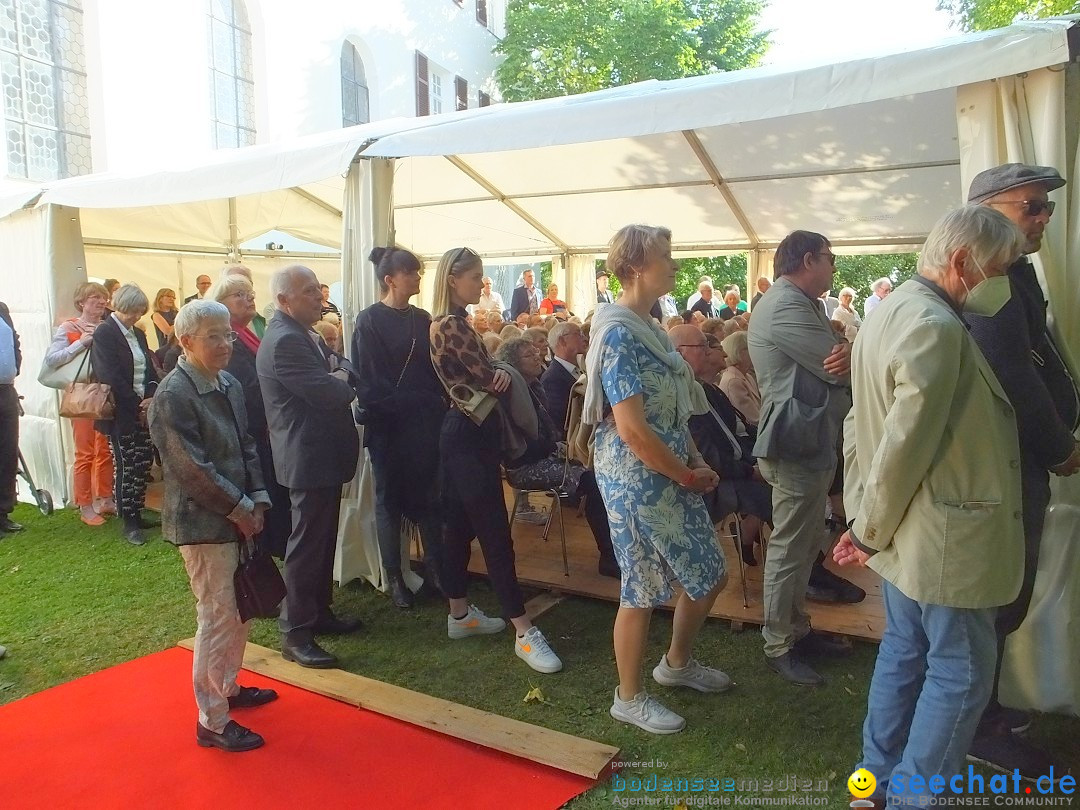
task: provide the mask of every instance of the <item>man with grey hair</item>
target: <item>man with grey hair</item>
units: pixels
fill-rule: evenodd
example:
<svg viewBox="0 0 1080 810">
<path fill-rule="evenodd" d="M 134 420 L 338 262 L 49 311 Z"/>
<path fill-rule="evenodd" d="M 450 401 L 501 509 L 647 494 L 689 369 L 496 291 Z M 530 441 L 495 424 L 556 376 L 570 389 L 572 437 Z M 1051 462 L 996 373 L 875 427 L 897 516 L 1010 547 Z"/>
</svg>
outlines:
<svg viewBox="0 0 1080 810">
<path fill-rule="evenodd" d="M 874 281 L 871 285 L 872 294 L 868 296 L 864 304 L 864 319 L 868 317 L 873 310 L 892 292 L 892 281 L 887 277 L 883 277 Z"/>
<path fill-rule="evenodd" d="M 978 174 L 972 181 L 968 200 L 1000 212 L 1019 227 L 1025 238 L 1023 253 L 1008 269 L 996 296 L 973 301 L 964 314 L 972 335 L 1015 407 L 1019 433 L 1025 544 L 1022 587 L 1017 598 L 997 612 L 997 667 L 994 690 L 969 755 L 973 760 L 1032 779 L 1064 767 L 1014 733 L 1014 729 L 1024 729 L 1030 720 L 1026 713 L 1002 707 L 996 698 L 1006 637 L 1021 626 L 1029 608 L 1037 572 L 1044 518 L 1050 497 L 1049 474 L 1072 475 L 1080 466 L 1080 452 L 1074 433 L 1080 419 L 1080 397 L 1047 326 L 1047 302 L 1028 256 L 1038 251 L 1054 208 L 1048 193 L 1064 186 L 1066 182 L 1054 168 L 1013 163 L 994 167 Z"/>
<path fill-rule="evenodd" d="M 578 357 L 586 353 L 588 345 L 579 326 L 568 321 L 554 325 L 548 335 L 548 340 L 553 356 L 553 360 L 541 377 L 540 383 L 545 396 L 545 404 L 554 421 L 562 439 L 565 439 L 565 425 L 571 390 L 574 384 L 581 375 L 578 363 Z"/>
<path fill-rule="evenodd" d="M 338 660 L 315 642 L 315 635 L 340 634 L 358 630 L 361 622 L 337 618 L 331 610 L 332 577 L 342 485 L 354 477 L 359 454 L 358 436 L 349 405 L 355 397 L 347 368 L 311 328 L 320 320 L 323 301 L 319 280 L 309 268 L 292 265 L 276 272 L 271 279 L 271 290 L 277 306 L 257 353 L 256 364 L 265 407 L 277 480 L 290 491 L 292 530 L 286 547 L 284 577 L 288 591 L 279 619 L 283 657 L 307 667 L 326 668 L 335 666 Z"/>
<path fill-rule="evenodd" d="M 993 683 L 996 609 L 1014 599 L 1021 585 L 1023 556 L 1018 439 L 1013 406 L 968 331 L 960 314 L 979 300 L 996 296 L 997 281 L 1020 253 L 1024 238 L 1007 219 L 989 208 L 969 206 L 946 214 L 931 231 L 920 255 L 919 273 L 882 302 L 854 345 L 851 373 L 854 404 L 845 422 L 845 506 L 852 523 L 833 551 L 837 564 L 865 564 L 881 574 L 886 623 L 869 692 L 860 764 L 877 778 L 879 803 L 909 804 L 919 799 L 914 779 L 959 773 Z"/>
</svg>

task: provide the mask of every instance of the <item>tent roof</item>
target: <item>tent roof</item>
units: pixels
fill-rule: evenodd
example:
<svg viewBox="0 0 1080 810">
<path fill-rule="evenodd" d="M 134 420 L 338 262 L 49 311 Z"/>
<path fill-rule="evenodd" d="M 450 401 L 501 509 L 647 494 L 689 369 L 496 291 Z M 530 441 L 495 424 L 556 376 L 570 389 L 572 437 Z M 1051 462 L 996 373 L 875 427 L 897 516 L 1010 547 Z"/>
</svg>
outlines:
<svg viewBox="0 0 1080 810">
<path fill-rule="evenodd" d="M 793 227 L 822 231 L 838 245 L 917 245 L 937 218 L 960 199 L 955 87 L 1068 62 L 1078 17 L 1028 23 L 950 39 L 929 48 L 801 68 L 768 67 L 664 82 L 653 81 L 576 96 L 502 105 L 416 119 L 397 119 L 310 136 L 293 142 L 217 152 L 197 166 L 138 176 L 91 175 L 48 184 L 37 202 L 80 207 L 87 240 L 218 247 L 278 228 L 322 245 L 340 245 L 343 175 L 356 157 L 398 157 L 393 190 L 397 241 L 423 255 L 438 255 L 449 245 L 468 244 L 486 257 L 600 252 L 615 229 L 632 220 L 671 225 L 676 249 L 687 253 L 774 246 Z M 0 195 L 0 216 L 31 201 L 40 190 Z"/>
</svg>

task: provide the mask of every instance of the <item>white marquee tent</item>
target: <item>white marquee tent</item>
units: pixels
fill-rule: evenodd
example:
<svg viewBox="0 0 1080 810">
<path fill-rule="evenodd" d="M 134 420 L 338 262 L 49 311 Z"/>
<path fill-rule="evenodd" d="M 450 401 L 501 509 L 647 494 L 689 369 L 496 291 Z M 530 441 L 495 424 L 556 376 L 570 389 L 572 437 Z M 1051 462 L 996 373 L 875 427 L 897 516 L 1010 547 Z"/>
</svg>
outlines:
<svg viewBox="0 0 1080 810">
<path fill-rule="evenodd" d="M 321 276 L 344 276 L 346 320 L 375 297 L 375 284 L 364 258 L 372 245 L 393 240 L 430 260 L 450 247 L 467 244 L 486 258 L 551 259 L 572 310 L 587 312 L 592 300 L 592 263 L 616 228 L 633 220 L 669 225 L 679 256 L 749 251 L 751 278 L 771 273 L 771 250 L 794 227 L 824 232 L 839 252 L 915 250 L 939 215 L 960 203 L 973 174 L 1009 159 L 1056 166 L 1070 179 L 1037 260 L 1055 324 L 1074 357 L 1080 357 L 1080 175 L 1076 166 L 1080 120 L 1080 17 L 1023 24 L 947 40 L 934 47 L 803 68 L 762 68 L 667 82 L 650 82 L 578 96 L 471 110 L 419 119 L 385 121 L 278 144 L 221 152 L 199 165 L 135 177 L 96 175 L 0 191 L 0 280 L 26 348 L 25 370 L 19 382 L 27 407 L 21 443 L 38 483 L 58 494 L 68 492 L 65 446 L 54 394 L 33 381 L 53 324 L 69 313 L 71 288 L 86 275 L 123 277 L 153 287 L 217 268 L 245 242 L 274 228 L 341 251 L 340 262 L 315 255 L 243 253 L 259 282 L 284 261 L 309 261 Z M 1050 610 L 1045 593 L 1065 588 L 1080 605 L 1077 551 L 1066 558 L 1065 541 L 1080 534 L 1080 487 L 1063 485 L 1047 521 L 1048 546 L 1029 626 Z M 1052 641 L 1062 650 L 1037 699 L 1033 671 L 1015 654 L 1011 666 L 1027 702 L 1043 708 L 1080 708 L 1080 680 L 1063 662 L 1080 660 L 1080 628 L 1054 628 Z M 1030 629 L 1012 645 L 1028 653 L 1051 642 Z"/>
</svg>

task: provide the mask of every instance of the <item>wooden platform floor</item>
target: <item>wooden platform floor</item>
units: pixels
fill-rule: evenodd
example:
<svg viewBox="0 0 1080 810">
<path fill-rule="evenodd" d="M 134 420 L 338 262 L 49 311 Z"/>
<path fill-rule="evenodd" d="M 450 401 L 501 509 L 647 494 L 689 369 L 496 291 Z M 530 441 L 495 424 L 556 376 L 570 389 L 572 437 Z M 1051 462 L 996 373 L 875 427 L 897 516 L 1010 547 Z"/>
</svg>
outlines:
<svg viewBox="0 0 1080 810">
<path fill-rule="evenodd" d="M 598 553 L 588 523 L 573 509 L 564 509 L 569 576 L 564 575 L 557 520 L 546 543 L 542 540 L 543 526 L 517 522 L 513 528 L 517 572 L 520 582 L 566 593 L 618 602 L 620 581 L 597 574 Z M 816 629 L 865 640 L 880 641 L 884 625 L 884 608 L 881 596 L 880 578 L 872 570 L 860 568 L 841 572 L 843 576 L 859 585 L 868 593 L 866 599 L 857 605 L 827 605 L 808 603 L 812 623 Z M 722 545 L 728 564 L 728 584 L 718 598 L 709 616 L 732 621 L 738 625 L 760 626 L 763 622 L 762 593 L 762 566 L 745 567 L 749 607 L 744 607 L 736 551 L 731 540 L 725 540 Z M 475 573 L 486 573 L 482 554 L 475 542 L 469 570 Z M 541 495 L 532 495 L 532 502 L 537 509 L 546 509 L 549 499 Z M 508 490 L 507 503 L 508 512 L 512 507 L 512 498 Z M 830 561 L 829 566 L 834 572 L 838 570 Z"/>
</svg>

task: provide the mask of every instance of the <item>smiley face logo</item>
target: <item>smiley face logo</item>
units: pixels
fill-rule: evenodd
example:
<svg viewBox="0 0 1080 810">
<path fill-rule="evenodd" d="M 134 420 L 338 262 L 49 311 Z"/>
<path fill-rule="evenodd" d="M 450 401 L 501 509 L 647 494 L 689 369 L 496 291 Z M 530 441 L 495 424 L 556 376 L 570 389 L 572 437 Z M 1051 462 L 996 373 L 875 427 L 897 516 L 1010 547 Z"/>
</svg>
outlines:
<svg viewBox="0 0 1080 810">
<path fill-rule="evenodd" d="M 848 787 L 851 794 L 857 798 L 862 799 L 870 797 L 874 792 L 877 785 L 875 776 L 866 769 L 862 768 L 852 773 L 848 780 Z"/>
</svg>

